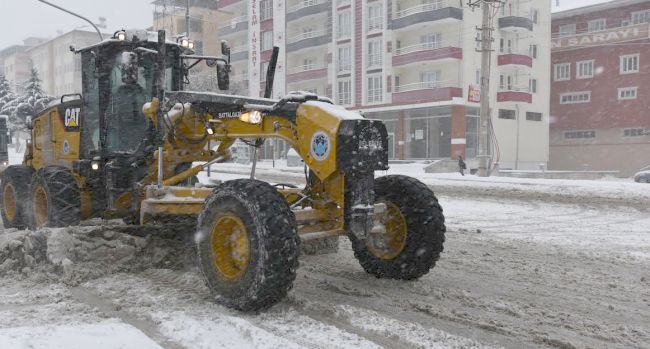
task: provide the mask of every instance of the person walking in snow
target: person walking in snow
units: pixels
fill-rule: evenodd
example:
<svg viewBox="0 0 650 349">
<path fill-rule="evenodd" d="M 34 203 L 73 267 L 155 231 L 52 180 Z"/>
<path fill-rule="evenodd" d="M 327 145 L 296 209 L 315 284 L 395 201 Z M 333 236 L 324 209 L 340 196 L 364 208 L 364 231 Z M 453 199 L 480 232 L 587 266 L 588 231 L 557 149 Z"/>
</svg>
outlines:
<svg viewBox="0 0 650 349">
<path fill-rule="evenodd" d="M 463 160 L 462 156 L 460 154 L 458 157 L 458 161 L 459 171 L 462 176 L 464 176 L 464 171 L 466 168 L 466 164 Z"/>
</svg>

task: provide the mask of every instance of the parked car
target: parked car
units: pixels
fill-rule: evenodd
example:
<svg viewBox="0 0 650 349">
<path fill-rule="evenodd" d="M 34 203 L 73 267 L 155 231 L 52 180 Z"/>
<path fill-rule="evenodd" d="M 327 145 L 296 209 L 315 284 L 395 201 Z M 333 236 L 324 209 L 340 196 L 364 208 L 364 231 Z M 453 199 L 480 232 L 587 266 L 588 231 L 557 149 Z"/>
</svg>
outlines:
<svg viewBox="0 0 650 349">
<path fill-rule="evenodd" d="M 636 173 L 634 177 L 634 181 L 640 183 L 650 183 L 650 170 L 646 171 L 643 171 Z"/>
</svg>

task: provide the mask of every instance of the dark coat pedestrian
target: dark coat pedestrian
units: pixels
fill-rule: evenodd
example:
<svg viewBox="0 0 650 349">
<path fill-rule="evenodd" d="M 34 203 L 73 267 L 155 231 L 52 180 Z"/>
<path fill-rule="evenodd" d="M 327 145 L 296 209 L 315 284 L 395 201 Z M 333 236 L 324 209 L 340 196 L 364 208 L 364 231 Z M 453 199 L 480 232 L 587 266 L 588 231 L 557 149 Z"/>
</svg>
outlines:
<svg viewBox="0 0 650 349">
<path fill-rule="evenodd" d="M 459 170 L 460 174 L 464 176 L 464 171 L 466 168 L 466 164 L 463 160 L 462 156 L 459 155 L 458 158 L 458 162 Z"/>
</svg>

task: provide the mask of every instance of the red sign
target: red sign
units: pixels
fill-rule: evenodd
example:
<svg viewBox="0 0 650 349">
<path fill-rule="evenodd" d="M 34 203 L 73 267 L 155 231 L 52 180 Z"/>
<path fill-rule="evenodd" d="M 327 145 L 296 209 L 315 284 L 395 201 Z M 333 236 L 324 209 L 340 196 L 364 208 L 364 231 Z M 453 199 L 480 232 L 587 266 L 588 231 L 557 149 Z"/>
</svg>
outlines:
<svg viewBox="0 0 650 349">
<path fill-rule="evenodd" d="M 468 100 L 470 102 L 480 103 L 481 99 L 480 88 L 480 86 L 474 85 L 469 85 Z"/>
</svg>

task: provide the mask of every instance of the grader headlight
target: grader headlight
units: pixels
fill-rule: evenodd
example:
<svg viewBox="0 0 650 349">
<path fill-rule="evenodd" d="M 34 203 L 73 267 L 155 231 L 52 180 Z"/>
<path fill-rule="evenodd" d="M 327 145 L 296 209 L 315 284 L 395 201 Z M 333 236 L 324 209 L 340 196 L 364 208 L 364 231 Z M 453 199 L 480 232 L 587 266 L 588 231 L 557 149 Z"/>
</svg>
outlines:
<svg viewBox="0 0 650 349">
<path fill-rule="evenodd" d="M 121 41 L 125 41 L 127 36 L 125 31 L 123 30 L 122 30 L 115 32 L 114 37 L 114 38 Z"/>
<path fill-rule="evenodd" d="M 260 124 L 262 121 L 262 114 L 260 111 L 254 110 L 253 111 L 242 113 L 239 119 L 244 122 L 252 124 Z"/>
<path fill-rule="evenodd" d="M 95 171 L 99 170 L 100 166 L 99 162 L 97 161 L 93 161 L 91 164 L 91 168 L 94 172 Z"/>
</svg>

